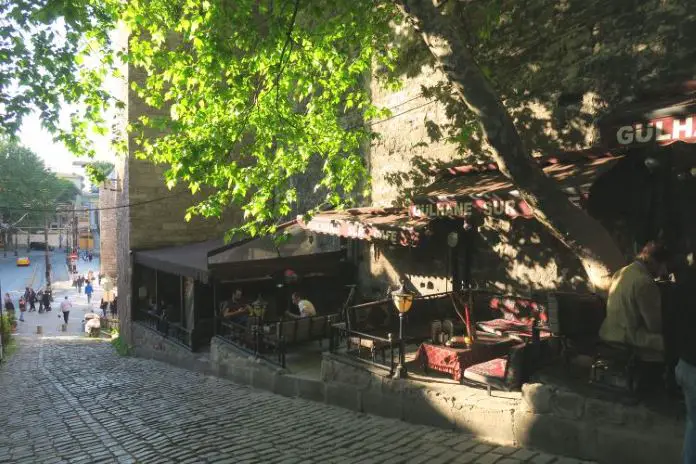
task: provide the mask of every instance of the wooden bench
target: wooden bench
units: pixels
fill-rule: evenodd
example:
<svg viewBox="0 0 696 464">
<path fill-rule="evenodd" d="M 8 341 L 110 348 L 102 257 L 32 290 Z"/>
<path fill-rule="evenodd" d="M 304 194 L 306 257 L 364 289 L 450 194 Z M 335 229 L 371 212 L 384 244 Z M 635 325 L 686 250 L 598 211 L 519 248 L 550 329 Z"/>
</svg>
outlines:
<svg viewBox="0 0 696 464">
<path fill-rule="evenodd" d="M 317 341 L 321 344 L 323 340 L 330 336 L 331 327 L 339 318 L 339 314 L 330 314 L 328 315 L 320 315 L 280 321 L 270 324 L 271 328 L 269 333 L 264 335 L 264 339 L 276 344 L 282 339 L 284 345 L 289 345 L 300 344 L 312 341 Z M 266 323 L 266 328 L 270 325 Z"/>
</svg>

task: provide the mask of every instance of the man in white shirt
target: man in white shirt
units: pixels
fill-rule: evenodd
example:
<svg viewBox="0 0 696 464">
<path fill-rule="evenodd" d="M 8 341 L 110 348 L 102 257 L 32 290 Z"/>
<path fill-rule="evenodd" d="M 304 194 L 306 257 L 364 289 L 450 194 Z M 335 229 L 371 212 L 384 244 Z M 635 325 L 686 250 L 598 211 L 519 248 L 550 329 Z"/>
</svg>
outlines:
<svg viewBox="0 0 696 464">
<path fill-rule="evenodd" d="M 63 314 L 63 318 L 66 325 L 68 323 L 69 313 L 72 306 L 71 302 L 69 301 L 68 296 L 65 296 L 65 298 L 63 302 L 61 302 L 60 308 Z"/>
<path fill-rule="evenodd" d="M 294 314 L 288 311 L 287 310 L 286 314 L 294 318 L 302 318 L 307 317 L 316 316 L 316 310 L 313 304 L 309 300 L 302 298 L 299 293 L 292 293 L 292 302 L 299 307 L 299 315 Z"/>
</svg>

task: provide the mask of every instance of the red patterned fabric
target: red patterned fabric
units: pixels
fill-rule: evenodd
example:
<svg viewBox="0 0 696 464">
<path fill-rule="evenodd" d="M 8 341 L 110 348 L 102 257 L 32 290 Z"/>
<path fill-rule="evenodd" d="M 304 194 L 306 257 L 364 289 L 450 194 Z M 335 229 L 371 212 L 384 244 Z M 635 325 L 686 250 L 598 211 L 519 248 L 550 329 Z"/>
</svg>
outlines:
<svg viewBox="0 0 696 464">
<path fill-rule="evenodd" d="M 452 375 L 455 381 L 461 381 L 465 369 L 473 365 L 481 363 L 506 355 L 510 347 L 516 343 L 514 340 L 492 336 L 485 334 L 480 334 L 475 344 L 470 348 L 455 348 L 427 343 L 423 343 L 419 348 L 416 359 L 425 368 Z"/>
<path fill-rule="evenodd" d="M 492 379 L 504 381 L 508 361 L 507 356 L 503 358 L 498 358 L 482 363 L 470 367 L 465 370 L 465 377 L 470 378 L 474 376 L 479 377 L 471 379 L 483 382 L 484 378 L 486 380 Z"/>
<path fill-rule="evenodd" d="M 477 324 L 480 329 L 486 332 L 502 336 L 507 334 L 516 335 L 523 337 L 532 337 L 532 321 L 524 322 L 506 319 L 493 319 L 495 320 L 484 321 Z M 547 338 L 551 336 L 550 332 L 542 331 L 540 333 L 540 338 Z"/>
</svg>

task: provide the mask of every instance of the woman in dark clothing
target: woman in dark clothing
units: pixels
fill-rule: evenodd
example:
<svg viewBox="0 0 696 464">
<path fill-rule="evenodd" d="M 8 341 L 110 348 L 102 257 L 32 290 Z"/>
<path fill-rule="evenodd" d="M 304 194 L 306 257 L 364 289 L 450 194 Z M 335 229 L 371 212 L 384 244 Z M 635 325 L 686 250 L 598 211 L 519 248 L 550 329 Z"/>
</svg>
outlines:
<svg viewBox="0 0 696 464">
<path fill-rule="evenodd" d="M 47 290 L 43 292 L 42 297 L 42 304 L 46 311 L 51 311 L 51 297 L 50 292 Z"/>
</svg>

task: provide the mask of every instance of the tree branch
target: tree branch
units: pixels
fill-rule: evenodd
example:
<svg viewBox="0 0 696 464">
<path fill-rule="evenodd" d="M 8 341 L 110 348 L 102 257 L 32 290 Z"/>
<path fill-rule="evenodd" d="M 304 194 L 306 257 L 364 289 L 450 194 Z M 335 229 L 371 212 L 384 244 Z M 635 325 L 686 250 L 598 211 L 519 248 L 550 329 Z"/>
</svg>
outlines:
<svg viewBox="0 0 696 464">
<path fill-rule="evenodd" d="M 446 75 L 460 99 L 477 117 L 501 172 L 518 186 L 522 197 L 532 209 L 536 218 L 557 238 L 579 258 L 587 273 L 591 284 L 598 290 L 608 289 L 612 273 L 625 264 L 623 256 L 608 231 L 586 213 L 572 204 L 554 181 L 545 174 L 526 149 L 505 107 L 468 50 L 466 36 L 461 24 L 452 15 L 444 14 L 439 10 L 434 0 L 396 0 L 398 6 L 423 39 L 436 60 L 438 68 Z"/>
</svg>

